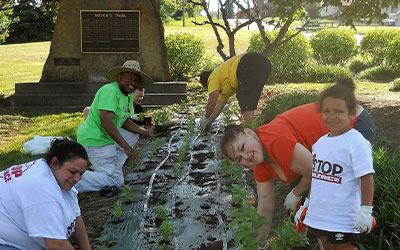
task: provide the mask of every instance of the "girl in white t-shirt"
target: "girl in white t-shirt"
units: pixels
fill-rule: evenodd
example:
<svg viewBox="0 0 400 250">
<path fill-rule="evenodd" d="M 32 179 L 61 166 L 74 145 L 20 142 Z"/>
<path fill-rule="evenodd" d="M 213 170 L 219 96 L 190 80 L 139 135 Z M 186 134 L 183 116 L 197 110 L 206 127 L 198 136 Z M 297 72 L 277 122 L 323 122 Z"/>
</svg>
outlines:
<svg viewBox="0 0 400 250">
<path fill-rule="evenodd" d="M 374 189 L 372 152 L 371 145 L 359 132 L 351 127 L 350 123 L 356 115 L 356 103 L 354 95 L 348 88 L 338 85 L 334 85 L 323 92 L 320 98 L 320 108 L 324 124 L 330 129 L 329 133 L 321 137 L 312 147 L 313 163 L 311 191 L 309 203 L 306 201 L 296 214 L 296 222 L 300 222 L 299 218 L 308 203 L 308 209 L 303 223 L 309 227 L 307 236 L 320 238 L 325 249 L 356 250 L 359 243 L 359 233 L 364 232 L 370 233 L 375 222 L 372 216 L 372 205 Z"/>
<path fill-rule="evenodd" d="M 77 196 L 77 192 L 74 186 L 81 178 L 86 169 L 88 156 L 84 148 L 79 143 L 65 139 L 57 139 L 52 142 L 50 149 L 44 158 L 11 167 L 0 172 L 0 249 L 27 249 L 31 250 L 56 249 L 74 249 L 68 239 L 70 237 L 74 238 L 80 250 L 87 250 L 91 249 L 83 220 L 80 215 L 80 211 Z"/>
</svg>

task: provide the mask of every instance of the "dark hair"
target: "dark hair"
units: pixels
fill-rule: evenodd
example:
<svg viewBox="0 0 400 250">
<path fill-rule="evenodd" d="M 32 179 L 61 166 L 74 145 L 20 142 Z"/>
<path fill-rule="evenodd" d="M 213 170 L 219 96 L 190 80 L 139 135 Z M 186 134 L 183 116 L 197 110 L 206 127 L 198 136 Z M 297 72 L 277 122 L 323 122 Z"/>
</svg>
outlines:
<svg viewBox="0 0 400 250">
<path fill-rule="evenodd" d="M 323 102 L 327 97 L 331 97 L 344 100 L 348 109 L 349 112 L 352 112 L 356 107 L 356 102 L 354 94 L 354 92 L 350 90 L 347 86 L 340 84 L 336 84 L 324 90 L 320 96 L 320 101 L 319 99 L 320 105 L 320 111 L 322 111 L 322 108 Z"/>
<path fill-rule="evenodd" d="M 336 82 L 337 85 L 340 85 L 346 87 L 352 91 L 354 93 L 355 88 L 355 84 L 352 78 L 346 77 L 342 77 L 344 78 L 338 78 Z"/>
<path fill-rule="evenodd" d="M 226 150 L 226 145 L 236 138 L 238 135 L 246 133 L 244 131 L 245 128 L 241 126 L 237 125 L 227 125 L 225 128 L 225 130 L 222 138 L 220 142 L 220 148 L 222 152 L 225 156 L 228 156 L 228 154 Z"/>
<path fill-rule="evenodd" d="M 64 138 L 60 139 L 56 138 L 52 140 L 51 145 L 48 151 L 45 156 L 45 160 L 49 166 L 53 157 L 57 157 L 57 159 L 61 167 L 65 162 L 75 159 L 81 158 L 85 160 L 88 160 L 88 156 L 86 151 L 82 145 L 77 142 L 67 139 L 69 138 Z"/>
<path fill-rule="evenodd" d="M 207 89 L 208 87 L 208 79 L 211 74 L 213 70 L 210 70 L 206 71 L 202 71 L 200 75 L 200 79 L 199 81 L 202 85 L 203 87 Z"/>
</svg>

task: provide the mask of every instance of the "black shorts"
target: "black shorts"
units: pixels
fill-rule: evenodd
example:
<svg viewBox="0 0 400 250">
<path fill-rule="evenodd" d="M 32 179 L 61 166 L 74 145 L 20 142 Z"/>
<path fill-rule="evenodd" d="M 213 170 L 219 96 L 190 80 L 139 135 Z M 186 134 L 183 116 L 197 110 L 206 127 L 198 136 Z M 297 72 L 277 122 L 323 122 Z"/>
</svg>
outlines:
<svg viewBox="0 0 400 250">
<path fill-rule="evenodd" d="M 261 54 L 253 52 L 250 52 L 243 55 L 239 63 L 236 71 L 236 75 L 238 82 L 238 88 L 236 94 L 237 99 L 242 112 L 256 109 L 258 104 L 259 99 L 264 86 L 267 82 L 267 80 L 270 75 L 272 69 L 272 65 L 269 59 Z"/>
<path fill-rule="evenodd" d="M 325 236 L 327 237 L 327 241 L 331 244 L 343 244 L 347 242 L 348 241 L 352 242 L 355 246 L 359 246 L 360 242 L 360 239 L 359 234 L 349 233 L 334 232 L 330 232 L 309 227 L 308 231 L 307 232 L 307 237 L 310 238 L 320 238 L 321 236 Z"/>
</svg>

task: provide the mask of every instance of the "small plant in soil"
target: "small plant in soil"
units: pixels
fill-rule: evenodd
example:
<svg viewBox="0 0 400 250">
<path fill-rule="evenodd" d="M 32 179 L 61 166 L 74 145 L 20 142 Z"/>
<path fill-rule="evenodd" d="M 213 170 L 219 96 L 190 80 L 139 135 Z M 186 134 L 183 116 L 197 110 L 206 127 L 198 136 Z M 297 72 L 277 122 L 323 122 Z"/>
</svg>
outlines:
<svg viewBox="0 0 400 250">
<path fill-rule="evenodd" d="M 156 240 L 154 244 L 155 248 L 158 250 L 164 250 L 165 248 L 165 243 L 163 243 L 161 244 L 159 240 Z"/>
<path fill-rule="evenodd" d="M 111 236 L 106 237 L 100 236 L 102 237 L 96 238 L 96 240 L 97 242 L 95 246 L 95 249 L 106 250 L 108 250 L 108 247 L 115 245 L 116 242 L 113 240 Z"/>
<path fill-rule="evenodd" d="M 118 219 L 122 216 L 123 212 L 122 209 L 122 205 L 121 201 L 118 200 L 115 204 L 113 210 L 113 215 Z"/>
<path fill-rule="evenodd" d="M 179 171 L 181 164 L 181 162 L 178 162 L 174 164 L 172 168 L 173 173 L 175 177 L 178 177 L 179 175 Z"/>
<path fill-rule="evenodd" d="M 301 236 L 300 234 L 296 233 L 294 229 L 295 227 L 294 223 L 290 222 L 290 217 L 283 222 L 282 226 L 276 229 L 271 230 L 279 235 L 276 239 L 271 242 L 271 246 L 272 250 L 282 250 L 291 249 L 294 247 L 300 247 L 305 245 L 307 241 L 307 239 L 302 237 Z"/>
<path fill-rule="evenodd" d="M 250 193 L 245 189 L 239 187 L 238 185 L 234 184 L 232 187 L 232 198 L 234 203 L 240 205 L 240 209 L 236 209 L 232 211 L 231 215 L 235 218 L 230 224 L 230 226 L 234 232 L 236 232 L 234 240 L 241 243 L 240 249 L 257 249 L 259 245 L 263 245 L 265 242 L 265 237 L 257 241 L 258 234 L 258 230 L 262 225 L 267 223 L 269 221 L 264 217 L 259 215 L 254 207 L 249 205 L 249 197 L 251 197 Z"/>
<path fill-rule="evenodd" d="M 166 201 L 166 196 L 163 192 L 161 195 L 160 193 L 159 200 L 162 201 Z"/>
<path fill-rule="evenodd" d="M 164 219 L 161 225 L 161 231 L 163 238 L 163 239 L 168 240 L 169 238 L 170 237 L 174 235 L 173 231 L 176 229 L 172 226 L 170 219 Z"/>
<path fill-rule="evenodd" d="M 225 158 L 222 162 L 220 171 L 223 172 L 230 177 L 230 180 L 235 182 L 235 181 L 239 180 L 242 175 L 243 171 L 243 169 L 240 165 L 240 164 L 232 162 L 228 159 Z"/>
<path fill-rule="evenodd" d="M 149 158 L 151 159 L 155 159 L 156 156 L 159 148 L 160 146 L 160 140 L 161 139 L 158 138 L 154 139 L 154 143 L 152 148 L 151 150 L 151 154 Z"/>
<path fill-rule="evenodd" d="M 132 187 L 128 185 L 125 185 L 123 188 L 124 197 L 126 201 L 130 201 L 131 199 L 132 191 Z"/>
<path fill-rule="evenodd" d="M 163 220 L 167 219 L 167 212 L 165 208 L 162 206 L 160 205 L 154 208 L 154 212 Z"/>
</svg>

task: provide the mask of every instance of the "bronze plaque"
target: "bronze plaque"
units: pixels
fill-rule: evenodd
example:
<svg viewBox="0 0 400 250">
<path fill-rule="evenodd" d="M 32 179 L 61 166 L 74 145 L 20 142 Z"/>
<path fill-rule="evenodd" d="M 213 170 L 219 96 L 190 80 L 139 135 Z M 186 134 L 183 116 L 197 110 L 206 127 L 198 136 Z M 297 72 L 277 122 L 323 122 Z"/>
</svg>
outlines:
<svg viewBox="0 0 400 250">
<path fill-rule="evenodd" d="M 140 51 L 139 35 L 140 33 L 140 12 L 137 10 L 80 10 L 81 36 L 81 53 L 134 53 Z"/>
</svg>

